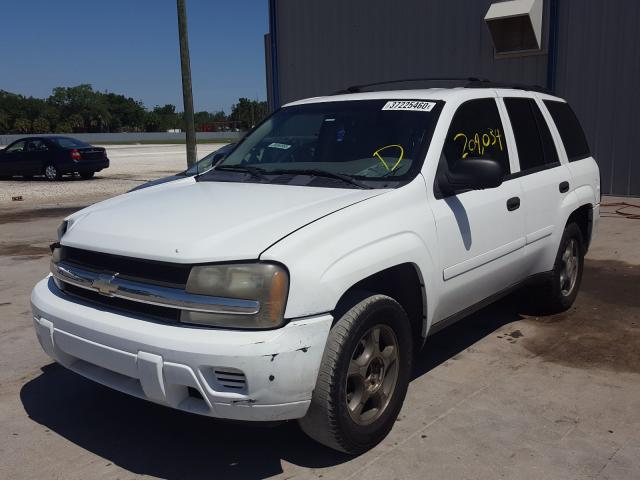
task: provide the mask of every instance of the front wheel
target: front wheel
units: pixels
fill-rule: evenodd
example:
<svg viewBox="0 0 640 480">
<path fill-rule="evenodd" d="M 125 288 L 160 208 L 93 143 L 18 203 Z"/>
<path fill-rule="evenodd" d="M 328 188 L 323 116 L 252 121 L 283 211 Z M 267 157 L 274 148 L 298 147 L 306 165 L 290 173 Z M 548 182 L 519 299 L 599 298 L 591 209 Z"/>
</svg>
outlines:
<svg viewBox="0 0 640 480">
<path fill-rule="evenodd" d="M 378 444 L 390 431 L 401 409 L 406 393 L 410 376 L 412 356 L 412 333 L 408 317 L 402 307 L 392 298 L 382 295 L 372 295 L 354 305 L 332 327 L 325 349 L 316 385 L 307 415 L 299 421 L 302 430 L 313 439 L 333 449 L 352 454 L 359 454 Z"/>
</svg>

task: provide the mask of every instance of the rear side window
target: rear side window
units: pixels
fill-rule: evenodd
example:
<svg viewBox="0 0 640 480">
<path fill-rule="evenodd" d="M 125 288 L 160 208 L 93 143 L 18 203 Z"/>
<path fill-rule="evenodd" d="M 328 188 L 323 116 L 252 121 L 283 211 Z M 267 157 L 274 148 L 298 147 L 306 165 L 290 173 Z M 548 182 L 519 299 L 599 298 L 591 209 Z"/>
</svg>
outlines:
<svg viewBox="0 0 640 480">
<path fill-rule="evenodd" d="M 458 161 L 471 161 L 475 158 L 485 158 L 494 160 L 500 163 L 505 174 L 510 174 L 510 169 L 506 143 L 504 137 L 503 128 L 496 102 L 494 98 L 471 100 L 461 105 L 457 111 L 452 121 L 443 150 L 443 155 L 449 170 L 454 169 Z"/>
<path fill-rule="evenodd" d="M 505 98 L 505 103 L 511 122 L 514 131 L 520 164 L 520 168 L 522 172 L 551 167 L 559 163 L 556 149 L 551 134 L 542 114 L 535 101 L 528 98 Z"/>
<path fill-rule="evenodd" d="M 552 117 L 562 139 L 567 155 L 569 161 L 576 161 L 590 156 L 590 150 L 583 130 L 575 114 L 568 103 L 553 101 L 544 101 L 544 102 Z"/>
</svg>

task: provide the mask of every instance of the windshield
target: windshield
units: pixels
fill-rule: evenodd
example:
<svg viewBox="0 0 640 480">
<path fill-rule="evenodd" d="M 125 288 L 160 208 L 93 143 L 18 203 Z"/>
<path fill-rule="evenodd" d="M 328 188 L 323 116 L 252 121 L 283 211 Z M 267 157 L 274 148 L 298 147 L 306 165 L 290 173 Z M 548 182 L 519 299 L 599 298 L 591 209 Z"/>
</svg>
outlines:
<svg viewBox="0 0 640 480">
<path fill-rule="evenodd" d="M 254 130 L 214 169 L 202 176 L 199 180 L 250 181 L 306 185 L 372 188 L 385 188 L 414 178 L 422 164 L 443 102 L 423 100 L 361 100 L 315 103 L 286 107 L 278 111 Z"/>
<path fill-rule="evenodd" d="M 235 145 L 235 143 L 232 143 L 225 145 L 214 151 L 210 153 L 201 159 L 194 165 L 188 169 L 184 172 L 186 176 L 192 176 L 204 173 L 212 167 L 216 163 L 224 157 Z"/>
<path fill-rule="evenodd" d="M 194 165 L 186 170 L 185 173 L 186 176 L 193 176 L 206 171 L 211 167 L 214 156 L 217 152 L 212 152 L 201 159 Z"/>
</svg>

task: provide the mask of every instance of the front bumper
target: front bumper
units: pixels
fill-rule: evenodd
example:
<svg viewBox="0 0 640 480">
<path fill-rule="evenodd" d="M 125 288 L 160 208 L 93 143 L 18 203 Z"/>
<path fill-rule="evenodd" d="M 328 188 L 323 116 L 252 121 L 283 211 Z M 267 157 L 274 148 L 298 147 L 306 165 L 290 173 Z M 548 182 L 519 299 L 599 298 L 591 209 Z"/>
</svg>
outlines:
<svg viewBox="0 0 640 480">
<path fill-rule="evenodd" d="M 97 382 L 132 395 L 181 410 L 219 418 L 254 421 L 272 421 L 299 418 L 305 415 L 309 405 L 332 320 L 331 314 L 290 321 L 280 329 L 265 331 L 237 331 L 168 325 L 122 314 L 72 298 L 58 289 L 50 276 L 35 285 L 31 298 L 35 328 L 39 340 L 46 353 L 65 367 Z"/>
</svg>

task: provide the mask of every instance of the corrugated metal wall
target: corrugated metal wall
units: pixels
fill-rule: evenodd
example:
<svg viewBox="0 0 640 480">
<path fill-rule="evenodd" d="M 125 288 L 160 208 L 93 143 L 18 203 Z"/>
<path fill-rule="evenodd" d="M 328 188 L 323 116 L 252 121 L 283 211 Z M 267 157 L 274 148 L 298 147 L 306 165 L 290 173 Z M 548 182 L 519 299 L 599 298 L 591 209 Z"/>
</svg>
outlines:
<svg viewBox="0 0 640 480">
<path fill-rule="evenodd" d="M 571 103 L 584 127 L 592 150 L 600 166 L 603 192 L 607 193 L 640 196 L 640 123 L 638 119 L 640 108 L 640 0 L 560 0 L 559 5 L 558 54 L 556 82 L 556 91 Z"/>
<path fill-rule="evenodd" d="M 483 19 L 492 0 L 276 0 L 278 59 L 278 69 L 281 103 L 310 96 L 326 94 L 356 84 L 391 79 L 426 76 L 482 76 L 497 80 L 545 84 L 547 55 L 540 54 L 508 59 L 495 60 L 491 38 Z"/>
<path fill-rule="evenodd" d="M 492 41 L 483 19 L 492 0 L 270 0 L 275 14 L 270 26 L 277 46 L 273 84 L 281 104 L 300 98 L 326 94 L 355 84 L 400 78 L 430 76 L 481 76 L 497 81 L 545 85 L 547 80 L 547 49 L 549 0 L 545 0 L 542 53 L 508 58 L 495 58 Z M 640 157 L 634 148 L 640 136 L 640 128 L 635 118 L 640 106 L 640 0 L 557 0 L 559 9 L 556 91 L 571 102 L 584 126 L 592 149 L 601 167 L 603 192 L 624 195 L 640 195 Z"/>
</svg>

